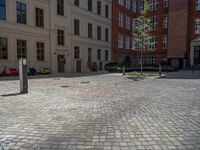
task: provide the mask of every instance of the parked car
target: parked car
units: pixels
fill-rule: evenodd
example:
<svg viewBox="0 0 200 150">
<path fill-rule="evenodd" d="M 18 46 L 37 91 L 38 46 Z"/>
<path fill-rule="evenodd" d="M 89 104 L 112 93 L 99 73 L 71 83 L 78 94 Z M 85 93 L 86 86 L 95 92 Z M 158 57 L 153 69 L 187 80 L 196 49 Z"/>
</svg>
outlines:
<svg viewBox="0 0 200 150">
<path fill-rule="evenodd" d="M 118 63 L 111 62 L 106 64 L 105 65 L 105 70 L 109 71 L 110 72 L 116 72 L 118 68 Z"/>
</svg>

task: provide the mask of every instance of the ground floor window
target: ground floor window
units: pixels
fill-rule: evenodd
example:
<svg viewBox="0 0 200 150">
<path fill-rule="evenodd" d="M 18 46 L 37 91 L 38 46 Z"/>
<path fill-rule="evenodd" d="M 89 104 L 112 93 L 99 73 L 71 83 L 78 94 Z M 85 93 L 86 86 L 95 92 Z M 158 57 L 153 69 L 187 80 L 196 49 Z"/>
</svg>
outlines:
<svg viewBox="0 0 200 150">
<path fill-rule="evenodd" d="M 74 48 L 74 59 L 80 59 L 80 47 L 76 46 Z"/>
<path fill-rule="evenodd" d="M 194 64 L 200 64 L 200 46 L 195 46 L 194 49 Z"/>
<path fill-rule="evenodd" d="M 8 50 L 7 46 L 8 46 L 7 42 L 7 38 L 3 37 L 0 37 L 0 60 L 7 60 L 8 58 Z"/>
<path fill-rule="evenodd" d="M 24 40 L 17 40 L 17 59 L 23 58 L 27 58 L 27 42 Z"/>
<path fill-rule="evenodd" d="M 45 53 L 44 43 L 40 42 L 37 42 L 37 60 L 40 61 L 44 61 Z"/>
<path fill-rule="evenodd" d="M 100 60 L 101 60 L 101 49 L 98 49 L 97 52 L 97 59 Z"/>
<path fill-rule="evenodd" d="M 105 60 L 108 61 L 109 55 L 109 51 L 107 50 L 105 50 Z"/>
</svg>

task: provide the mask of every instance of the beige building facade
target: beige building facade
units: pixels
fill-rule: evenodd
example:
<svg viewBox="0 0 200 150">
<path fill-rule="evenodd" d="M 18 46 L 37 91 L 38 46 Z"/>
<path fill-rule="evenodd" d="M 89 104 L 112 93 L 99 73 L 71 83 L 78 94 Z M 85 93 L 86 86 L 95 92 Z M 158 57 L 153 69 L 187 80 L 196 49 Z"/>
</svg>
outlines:
<svg viewBox="0 0 200 150">
<path fill-rule="evenodd" d="M 90 0 L 86 1 L 80 0 L 71 0 L 71 26 L 70 24 L 71 38 L 72 57 L 71 59 L 72 67 L 72 72 L 87 72 L 99 70 L 98 71 L 104 70 L 104 66 L 106 63 L 111 61 L 111 20 L 112 4 L 112 0 Z"/>
<path fill-rule="evenodd" d="M 50 67 L 50 63 L 49 40 L 49 18 L 48 13 L 49 9 L 47 0 L 33 0 L 35 1 L 29 0 L 5 0 L 5 15 L 1 13 L 0 26 L 0 45 L 1 43 L 0 50 L 0 71 L 5 67 L 18 68 L 18 59 L 21 57 L 26 57 L 28 65 L 37 69 L 37 71 L 41 67 Z M 35 8 L 39 8 L 43 10 L 43 17 L 44 15 L 42 27 L 36 26 L 35 13 Z M 37 49 L 37 44 L 43 46 L 38 46 L 38 48 L 43 49 L 43 54 L 37 58 Z M 2 3 L 1 6 L 2 8 Z"/>
<path fill-rule="evenodd" d="M 89 2 L 79 0 L 80 6 L 74 5 L 76 0 L 4 0 L 0 0 L 0 8 L 2 13 L 0 15 L 0 73 L 4 67 L 14 68 L 18 69 L 18 59 L 22 57 L 27 58 L 28 68 L 34 68 L 38 71 L 42 68 L 50 68 L 52 73 L 86 72 L 92 71 L 94 67 L 93 62 L 97 63 L 97 70 L 101 70 L 106 62 L 110 62 L 111 52 L 110 53 L 111 45 L 111 1 L 107 0 L 101 0 L 101 4 L 97 6 L 97 0 L 92 0 L 92 11 L 88 10 Z M 80 35 L 75 35 L 74 19 L 78 19 L 80 22 Z M 92 23 L 92 38 L 88 38 L 88 23 Z M 97 26 L 101 26 L 101 38 L 97 41 Z M 88 53 L 89 49 L 92 51 L 90 55 L 91 59 L 90 66 L 88 62 Z M 101 14 L 97 15 L 97 10 L 100 5 Z M 79 47 L 80 52 L 73 51 Z M 97 60 L 97 52 L 100 56 Z M 105 8 L 107 13 L 105 18 Z M 106 31 L 107 37 L 104 36 Z M 76 56 L 80 53 L 79 57 Z"/>
</svg>

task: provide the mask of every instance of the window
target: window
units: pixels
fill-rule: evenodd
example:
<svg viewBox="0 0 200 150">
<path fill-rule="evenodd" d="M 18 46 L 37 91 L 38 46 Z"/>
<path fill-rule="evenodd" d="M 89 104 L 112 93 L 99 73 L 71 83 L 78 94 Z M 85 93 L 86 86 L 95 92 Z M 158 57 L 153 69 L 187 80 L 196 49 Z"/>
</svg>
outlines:
<svg viewBox="0 0 200 150">
<path fill-rule="evenodd" d="M 200 34 L 200 19 L 196 19 L 195 24 L 195 32 L 196 34 Z"/>
<path fill-rule="evenodd" d="M 156 56 L 150 56 L 149 59 L 149 65 L 156 65 Z"/>
<path fill-rule="evenodd" d="M 19 60 L 21 58 L 27 58 L 27 42 L 24 40 L 17 40 L 17 59 Z"/>
<path fill-rule="evenodd" d="M 136 4 L 136 0 L 132 0 L 132 10 L 135 14 L 136 12 L 136 6 L 137 8 Z"/>
<path fill-rule="evenodd" d="M 164 16 L 163 24 L 163 28 L 166 28 L 164 29 L 168 28 L 168 15 L 166 13 Z"/>
<path fill-rule="evenodd" d="M 8 58 L 8 47 L 7 38 L 3 37 L 0 37 L 0 60 L 7 60 Z"/>
<path fill-rule="evenodd" d="M 168 36 L 167 35 L 163 35 L 163 49 L 167 49 L 168 45 Z"/>
<path fill-rule="evenodd" d="M 64 0 L 57 0 L 57 14 L 63 16 L 64 16 Z"/>
<path fill-rule="evenodd" d="M 149 48 L 152 50 L 157 49 L 157 37 L 153 36 L 150 38 Z"/>
<path fill-rule="evenodd" d="M 128 16 L 126 16 L 126 29 L 129 30 L 130 30 L 130 25 L 131 25 L 130 21 L 130 17 Z"/>
<path fill-rule="evenodd" d="M 150 5 L 150 10 L 152 11 L 157 10 L 158 5 L 158 1 L 156 0 L 150 0 L 149 7 Z"/>
<path fill-rule="evenodd" d="M 109 40 L 109 29 L 107 27 L 105 30 L 105 41 L 108 42 Z"/>
<path fill-rule="evenodd" d="M 37 42 L 37 60 L 40 61 L 44 61 L 45 53 L 45 49 L 44 51 L 45 47 L 44 49 L 44 43 L 41 42 Z"/>
<path fill-rule="evenodd" d="M 135 32 L 136 30 L 136 19 L 134 17 L 132 20 L 132 31 Z"/>
<path fill-rule="evenodd" d="M 17 23 L 26 24 L 26 4 L 24 3 L 18 2 L 16 3 L 17 11 Z"/>
<path fill-rule="evenodd" d="M 150 20 L 151 26 L 151 30 L 156 30 L 158 25 L 158 23 L 157 16 L 153 16 L 152 18 L 151 16 L 151 22 Z"/>
<path fill-rule="evenodd" d="M 118 48 L 123 48 L 123 35 L 120 33 L 118 33 Z"/>
<path fill-rule="evenodd" d="M 169 5 L 169 0 L 164 0 L 164 8 L 167 8 Z"/>
<path fill-rule="evenodd" d="M 88 10 L 91 11 L 92 11 L 92 9 L 93 3 L 92 5 L 93 0 L 88 0 Z"/>
<path fill-rule="evenodd" d="M 92 60 L 92 48 L 88 48 L 88 62 L 91 62 Z"/>
<path fill-rule="evenodd" d="M 64 30 L 62 30 L 58 29 L 57 34 L 57 44 L 60 45 L 64 46 L 65 42 L 64 43 L 65 39 L 65 34 Z"/>
<path fill-rule="evenodd" d="M 107 5 L 105 5 L 105 17 L 108 18 L 109 18 L 109 6 Z"/>
<path fill-rule="evenodd" d="M 141 0 L 139 2 L 139 11 L 141 14 L 144 9 L 144 2 L 145 1 Z"/>
<path fill-rule="evenodd" d="M 101 27 L 99 26 L 97 26 L 97 39 L 100 40 L 101 40 Z"/>
<path fill-rule="evenodd" d="M 88 38 L 92 38 L 93 31 L 93 27 L 91 23 L 88 23 Z"/>
<path fill-rule="evenodd" d="M 128 36 L 126 36 L 125 48 L 128 49 L 130 49 L 130 37 Z"/>
<path fill-rule="evenodd" d="M 43 29 L 44 25 L 44 14 L 43 9 L 37 8 L 35 8 L 36 18 L 36 26 L 38 27 L 42 27 Z"/>
<path fill-rule="evenodd" d="M 97 59 L 100 60 L 101 60 L 101 49 L 98 49 L 97 52 Z"/>
<path fill-rule="evenodd" d="M 101 15 L 101 1 L 98 1 L 97 4 L 97 14 L 100 15 Z"/>
<path fill-rule="evenodd" d="M 79 6 L 80 6 L 80 1 L 78 0 L 74 0 L 74 5 Z"/>
<path fill-rule="evenodd" d="M 74 19 L 74 34 L 76 35 L 80 35 L 80 21 L 76 19 Z"/>
<path fill-rule="evenodd" d="M 109 51 L 107 50 L 105 50 L 105 60 L 108 61 L 109 55 Z"/>
<path fill-rule="evenodd" d="M 119 27 L 123 27 L 123 14 L 124 13 L 120 12 L 118 14 L 118 25 Z"/>
<path fill-rule="evenodd" d="M 74 59 L 80 59 L 80 47 L 76 46 L 74 48 Z"/>
<path fill-rule="evenodd" d="M 105 41 L 108 42 L 109 40 L 109 31 L 107 27 L 105 30 Z"/>
<path fill-rule="evenodd" d="M 0 20 L 6 20 L 6 1 L 4 0 L 0 0 Z"/>
<path fill-rule="evenodd" d="M 130 0 L 126 0 L 126 9 L 130 10 L 131 8 L 131 1 Z"/>
<path fill-rule="evenodd" d="M 118 0 L 118 4 L 123 6 L 124 4 L 124 0 Z"/>
</svg>

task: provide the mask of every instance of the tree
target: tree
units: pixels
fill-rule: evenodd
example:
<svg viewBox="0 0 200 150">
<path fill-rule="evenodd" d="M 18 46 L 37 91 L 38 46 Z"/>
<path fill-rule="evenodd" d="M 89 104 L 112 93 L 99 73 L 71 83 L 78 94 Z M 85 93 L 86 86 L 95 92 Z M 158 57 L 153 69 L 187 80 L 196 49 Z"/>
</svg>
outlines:
<svg viewBox="0 0 200 150">
<path fill-rule="evenodd" d="M 139 49 L 140 51 L 141 56 L 140 57 L 141 65 L 140 63 L 141 67 L 141 75 L 143 75 L 143 51 L 148 50 L 151 37 L 150 33 L 151 29 L 150 20 L 147 16 L 147 12 L 149 9 L 149 5 L 147 1 L 148 0 L 144 0 L 144 4 L 143 11 L 142 11 L 140 16 L 136 18 L 136 25 L 135 32 L 133 32 L 133 37 L 135 45 L 135 49 Z"/>
</svg>

